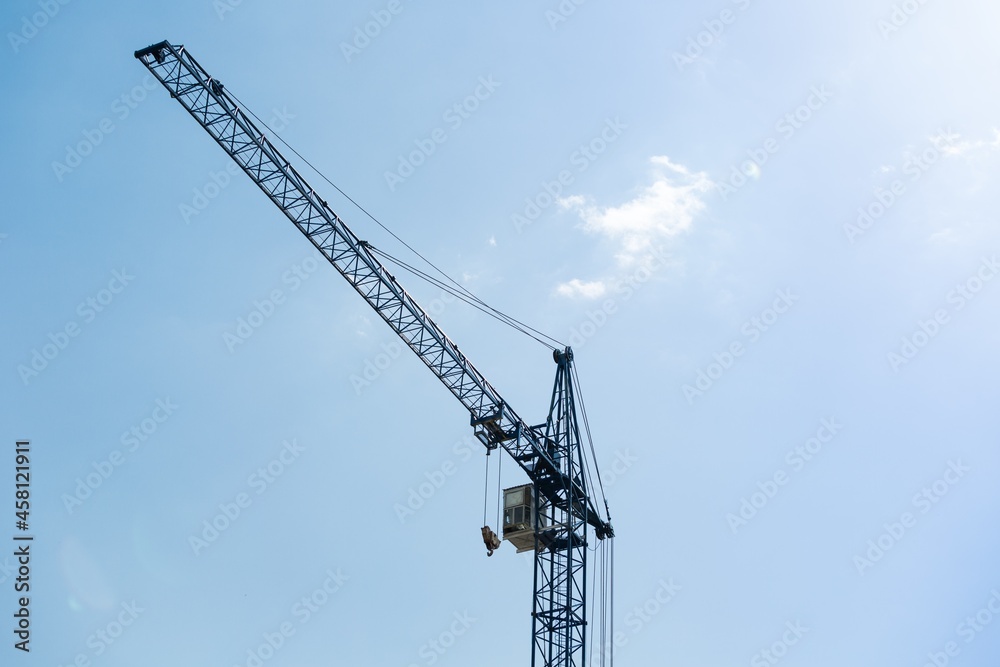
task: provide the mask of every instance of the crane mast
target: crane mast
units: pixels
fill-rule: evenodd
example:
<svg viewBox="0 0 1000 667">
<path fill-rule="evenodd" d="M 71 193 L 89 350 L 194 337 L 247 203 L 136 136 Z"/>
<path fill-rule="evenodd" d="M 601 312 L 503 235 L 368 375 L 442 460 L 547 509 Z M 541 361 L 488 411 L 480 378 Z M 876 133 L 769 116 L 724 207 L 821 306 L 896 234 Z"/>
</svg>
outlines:
<svg viewBox="0 0 1000 667">
<path fill-rule="evenodd" d="M 350 284 L 468 410 L 474 432 L 487 449 L 503 448 L 528 475 L 534 491 L 535 567 L 532 665 L 551 667 L 583 666 L 586 659 L 586 559 L 588 526 L 600 540 L 615 535 L 609 520 L 603 520 L 588 492 L 576 414 L 572 369 L 573 354 L 569 348 L 554 351 L 557 370 L 547 421 L 534 427 L 524 422 L 476 368 L 378 260 L 367 243 L 357 237 L 276 148 L 219 81 L 208 74 L 183 46 L 163 42 L 135 51 L 135 55 Z"/>
</svg>

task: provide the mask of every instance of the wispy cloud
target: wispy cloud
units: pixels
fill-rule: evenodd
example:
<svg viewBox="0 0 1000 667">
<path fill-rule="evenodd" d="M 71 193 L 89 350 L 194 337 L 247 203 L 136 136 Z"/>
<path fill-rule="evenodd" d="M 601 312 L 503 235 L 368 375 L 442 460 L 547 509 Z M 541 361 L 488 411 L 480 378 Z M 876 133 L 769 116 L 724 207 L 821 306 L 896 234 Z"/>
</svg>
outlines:
<svg viewBox="0 0 1000 667">
<path fill-rule="evenodd" d="M 928 239 L 931 243 L 938 244 L 953 244 L 957 242 L 957 236 L 952 227 L 947 227 L 931 234 Z"/>
<path fill-rule="evenodd" d="M 615 243 L 614 256 L 619 269 L 627 269 L 649 254 L 651 248 L 660 246 L 668 239 L 690 229 L 695 217 L 705 209 L 704 196 L 713 189 L 713 184 L 705 172 L 694 172 L 664 156 L 654 156 L 650 160 L 653 166 L 653 182 L 642 189 L 634 198 L 617 206 L 600 206 L 587 197 L 573 196 L 559 200 L 559 205 L 564 209 L 575 211 L 581 218 L 585 232 L 606 238 Z M 577 298 L 598 298 L 606 292 L 612 279 L 603 279 L 586 281 L 575 278 L 556 287 L 556 293 L 562 296 Z"/>
<path fill-rule="evenodd" d="M 992 127 L 992 140 L 979 139 L 975 140 L 963 139 L 961 135 L 950 130 L 945 134 L 940 134 L 930 139 L 944 155 L 955 157 L 967 155 L 983 150 L 1000 150 L 1000 130 Z"/>
<path fill-rule="evenodd" d="M 559 201 L 561 206 L 576 211 L 584 222 L 583 228 L 586 232 L 604 236 L 619 243 L 615 258 L 628 265 L 655 244 L 690 228 L 694 217 L 705 208 L 703 197 L 713 186 L 705 172 L 692 172 L 682 165 L 673 162 L 666 156 L 656 156 L 650 159 L 654 167 L 654 180 L 633 199 L 618 206 L 602 207 L 583 197 L 573 197 Z"/>
<path fill-rule="evenodd" d="M 594 299 L 599 298 L 607 292 L 607 287 L 603 281 L 595 281 L 585 282 L 578 279 L 573 279 L 557 286 L 556 291 L 559 295 L 571 298 L 577 298 Z"/>
</svg>

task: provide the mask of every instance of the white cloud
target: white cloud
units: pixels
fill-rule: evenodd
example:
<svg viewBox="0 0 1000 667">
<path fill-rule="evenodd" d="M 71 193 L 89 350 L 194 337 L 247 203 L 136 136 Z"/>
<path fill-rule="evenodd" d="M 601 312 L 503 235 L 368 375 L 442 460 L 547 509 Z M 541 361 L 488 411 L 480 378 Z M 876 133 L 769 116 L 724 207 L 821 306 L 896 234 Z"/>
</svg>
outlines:
<svg viewBox="0 0 1000 667">
<path fill-rule="evenodd" d="M 949 227 L 947 227 L 931 234 L 929 237 L 929 241 L 936 244 L 957 243 L 957 237 L 953 229 Z"/>
<path fill-rule="evenodd" d="M 705 208 L 703 196 L 712 189 L 712 182 L 704 172 L 693 172 L 663 156 L 655 156 L 650 160 L 654 166 L 654 181 L 631 200 L 618 206 L 602 207 L 595 205 L 584 197 L 576 196 L 560 200 L 560 207 L 577 211 L 584 223 L 584 231 L 603 236 L 617 242 L 616 257 L 622 265 L 630 265 L 651 247 L 690 228 L 695 216 Z"/>
<path fill-rule="evenodd" d="M 353 316 L 356 335 L 362 338 L 367 338 L 371 329 L 371 321 L 365 314 L 358 314 Z"/>
<path fill-rule="evenodd" d="M 949 129 L 931 138 L 931 142 L 946 156 L 956 157 L 966 155 L 983 149 L 996 150 L 1000 149 L 1000 130 L 992 128 L 993 140 L 973 140 L 963 139 L 961 135 Z"/>
<path fill-rule="evenodd" d="M 557 204 L 563 209 L 570 209 L 585 206 L 586 204 L 586 198 L 579 195 L 575 195 L 564 198 L 557 199 Z"/>
<path fill-rule="evenodd" d="M 596 281 L 584 282 L 578 279 L 573 279 L 557 286 L 556 293 L 563 297 L 593 299 L 599 298 L 607 292 L 607 287 L 603 281 Z"/>
<path fill-rule="evenodd" d="M 618 206 L 600 207 L 587 197 L 576 195 L 559 199 L 558 204 L 562 209 L 574 211 L 580 216 L 585 232 L 603 237 L 613 242 L 616 262 L 618 271 L 647 271 L 646 265 L 655 257 L 659 266 L 667 265 L 665 241 L 689 229 L 695 217 L 706 208 L 703 198 L 715 186 L 704 172 L 693 172 L 682 165 L 673 162 L 666 156 L 655 156 L 650 159 L 653 166 L 653 182 L 644 188 L 632 199 Z M 619 279 L 606 275 L 596 280 L 572 279 L 557 286 L 555 294 L 569 298 L 596 299 L 607 294 Z M 610 273 L 607 268 L 600 273 Z"/>
</svg>

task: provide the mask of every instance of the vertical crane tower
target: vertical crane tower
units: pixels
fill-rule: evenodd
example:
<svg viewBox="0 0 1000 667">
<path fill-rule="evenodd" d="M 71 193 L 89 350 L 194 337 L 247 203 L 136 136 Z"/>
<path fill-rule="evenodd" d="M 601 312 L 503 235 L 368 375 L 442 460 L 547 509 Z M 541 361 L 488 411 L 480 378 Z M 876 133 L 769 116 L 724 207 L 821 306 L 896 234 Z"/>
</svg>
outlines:
<svg viewBox="0 0 1000 667">
<path fill-rule="evenodd" d="M 488 451 L 502 447 L 525 472 L 532 483 L 535 566 L 532 618 L 532 667 L 583 667 L 587 660 L 587 553 L 589 528 L 601 541 L 615 536 L 608 515 L 603 519 L 589 493 L 577 416 L 572 349 L 554 350 L 557 372 L 546 423 L 532 426 L 523 421 L 447 336 L 377 259 L 369 245 L 359 239 L 281 154 L 218 80 L 209 75 L 184 47 L 163 41 L 138 51 L 134 54 L 273 202 L 470 412 L 472 428 Z"/>
</svg>

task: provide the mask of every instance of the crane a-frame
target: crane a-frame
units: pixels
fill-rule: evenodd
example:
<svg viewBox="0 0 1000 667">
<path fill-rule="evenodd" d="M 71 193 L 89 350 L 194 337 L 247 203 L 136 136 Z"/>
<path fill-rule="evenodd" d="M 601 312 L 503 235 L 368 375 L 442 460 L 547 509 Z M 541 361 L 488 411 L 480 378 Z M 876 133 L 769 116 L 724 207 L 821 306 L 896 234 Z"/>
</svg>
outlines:
<svg viewBox="0 0 1000 667">
<path fill-rule="evenodd" d="M 583 667 L 587 660 L 587 543 L 589 527 L 601 541 L 615 535 L 608 516 L 602 517 L 589 492 L 577 416 L 572 350 L 568 348 L 554 350 L 557 371 L 547 422 L 534 427 L 523 421 L 486 379 L 378 260 L 369 245 L 357 237 L 281 154 L 218 80 L 207 74 L 184 47 L 163 41 L 138 51 L 134 54 L 369 304 L 448 389 L 469 410 L 475 434 L 488 450 L 503 448 L 531 479 L 530 536 L 535 552 L 532 665 L 538 667 Z"/>
</svg>

